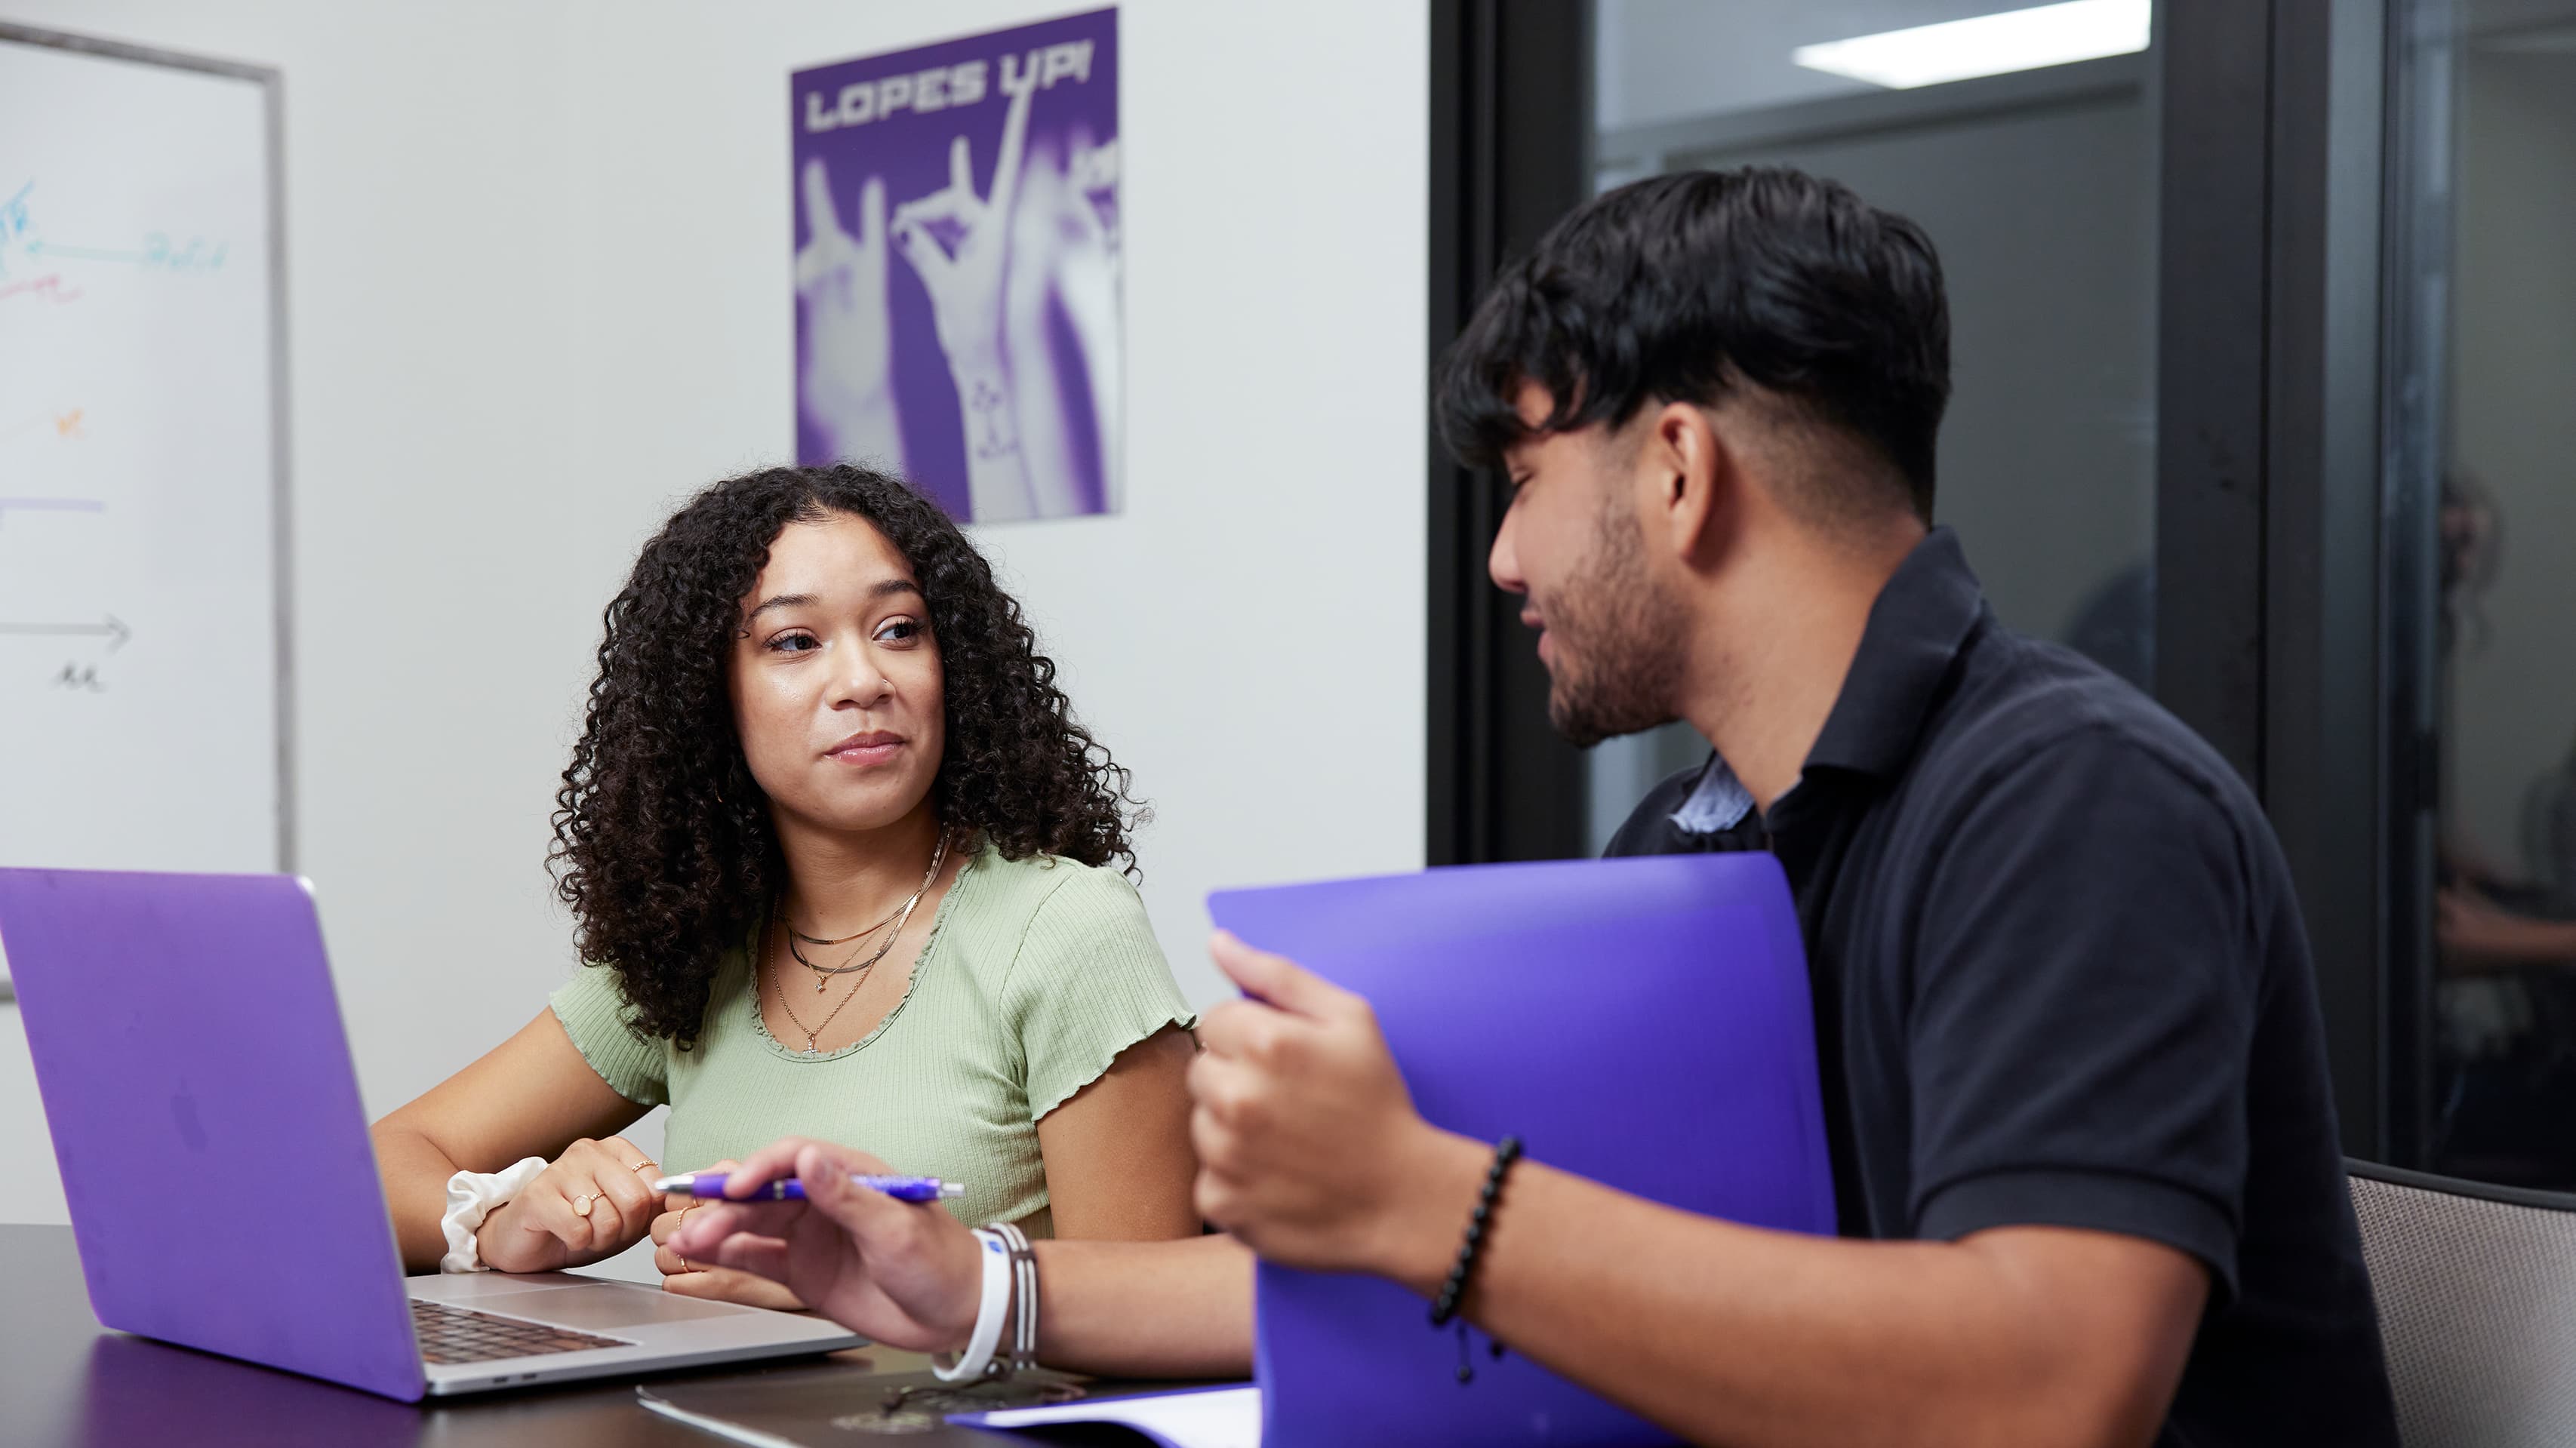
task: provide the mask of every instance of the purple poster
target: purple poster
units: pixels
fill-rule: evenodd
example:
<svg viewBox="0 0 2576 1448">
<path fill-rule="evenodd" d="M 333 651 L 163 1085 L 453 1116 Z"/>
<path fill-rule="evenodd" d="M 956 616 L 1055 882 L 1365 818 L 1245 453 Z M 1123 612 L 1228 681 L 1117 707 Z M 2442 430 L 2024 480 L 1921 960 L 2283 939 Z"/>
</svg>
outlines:
<svg viewBox="0 0 2576 1448">
<path fill-rule="evenodd" d="M 1119 504 L 1122 364 L 1116 10 L 1106 9 L 980 36 L 804 70 L 792 75 L 796 224 L 798 458 L 803 463 L 855 460 L 897 470 L 959 519 L 982 522 L 1110 512 Z"/>
</svg>

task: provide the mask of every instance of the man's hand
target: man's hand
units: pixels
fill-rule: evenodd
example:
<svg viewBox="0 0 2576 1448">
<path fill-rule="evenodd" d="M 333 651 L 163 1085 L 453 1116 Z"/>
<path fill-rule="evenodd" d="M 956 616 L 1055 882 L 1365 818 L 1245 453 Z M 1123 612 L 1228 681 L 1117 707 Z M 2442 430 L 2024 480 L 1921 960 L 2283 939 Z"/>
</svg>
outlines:
<svg viewBox="0 0 2576 1448">
<path fill-rule="evenodd" d="M 851 1174 L 891 1174 L 891 1168 L 870 1155 L 830 1144 L 790 1138 L 753 1153 L 728 1179 L 727 1197 L 737 1198 L 790 1175 L 802 1181 L 806 1202 L 711 1201 L 689 1213 L 663 1245 L 677 1257 L 750 1273 L 783 1285 L 799 1299 L 848 1328 L 894 1347 L 930 1352 L 962 1350 L 975 1323 L 982 1280 L 981 1254 L 973 1234 L 940 1205 L 904 1203 L 850 1182 Z"/>
<path fill-rule="evenodd" d="M 1200 1164 L 1195 1201 L 1201 1213 L 1273 1262 L 1315 1270 L 1374 1272 L 1419 1285 L 1429 1264 L 1442 1264 L 1472 1205 L 1483 1155 L 1475 1144 L 1432 1127 L 1418 1115 L 1366 1000 L 1220 931 L 1211 945 L 1215 963 L 1253 998 L 1209 1010 L 1199 1030 L 1203 1051 L 1191 1069 L 1192 1137 Z"/>
</svg>

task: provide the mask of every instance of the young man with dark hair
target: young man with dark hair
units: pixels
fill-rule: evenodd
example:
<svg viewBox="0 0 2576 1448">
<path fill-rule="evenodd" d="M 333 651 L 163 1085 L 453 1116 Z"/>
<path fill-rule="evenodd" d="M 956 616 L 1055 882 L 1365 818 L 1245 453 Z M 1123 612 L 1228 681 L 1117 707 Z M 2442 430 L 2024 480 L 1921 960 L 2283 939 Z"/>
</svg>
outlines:
<svg viewBox="0 0 2576 1448">
<path fill-rule="evenodd" d="M 1464 1314 L 1511 1347 L 1695 1439 L 1733 1443 L 2394 1443 L 2393 1411 L 2338 1151 L 2311 970 L 2287 871 L 2256 803 L 2213 752 L 2149 701 L 2089 663 L 1997 624 L 1953 536 L 1930 527 L 1935 436 L 1948 391 L 1946 306 L 1935 252 L 1914 225 L 1794 171 L 1658 176 L 1579 209 L 1495 285 L 1442 369 L 1439 412 L 1459 454 L 1507 470 L 1514 492 L 1489 563 L 1539 633 L 1556 727 L 1583 744 L 1685 718 L 1713 744 L 1709 765 L 1657 789 L 1612 851 L 1771 848 L 1790 876 L 1807 945 L 1842 1233 L 1828 1240 L 1768 1232 L 1666 1209 L 1529 1161 L 1513 1167 L 1490 1221 Z M 1250 1354 L 1250 1256 L 1440 1289 L 1495 1149 L 1432 1128 L 1415 1113 L 1364 1001 L 1221 936 L 1217 961 L 1256 998 L 1210 1011 L 1193 1080 L 1199 1207 L 1233 1236 L 1183 1244 L 1040 1244 L 1042 1356 L 1104 1371 L 1241 1371 Z M 975 1318 L 975 1245 L 955 1223 L 845 1185 L 855 1153 L 786 1142 L 746 1164 L 746 1180 L 800 1173 L 817 1208 L 721 1207 L 683 1228 L 684 1250 L 772 1273 L 857 1330 L 900 1345 L 955 1347 Z"/>
</svg>

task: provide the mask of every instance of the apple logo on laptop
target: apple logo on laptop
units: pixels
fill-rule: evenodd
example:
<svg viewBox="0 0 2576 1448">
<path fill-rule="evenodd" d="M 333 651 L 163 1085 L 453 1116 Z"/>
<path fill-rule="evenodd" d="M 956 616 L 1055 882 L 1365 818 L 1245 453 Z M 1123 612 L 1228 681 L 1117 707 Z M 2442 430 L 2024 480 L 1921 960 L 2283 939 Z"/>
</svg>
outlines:
<svg viewBox="0 0 2576 1448">
<path fill-rule="evenodd" d="M 204 1152 L 208 1145 L 208 1139 L 200 1122 L 196 1102 L 183 1081 L 179 1092 L 171 1098 L 171 1108 L 181 1140 L 191 1151 Z"/>
</svg>

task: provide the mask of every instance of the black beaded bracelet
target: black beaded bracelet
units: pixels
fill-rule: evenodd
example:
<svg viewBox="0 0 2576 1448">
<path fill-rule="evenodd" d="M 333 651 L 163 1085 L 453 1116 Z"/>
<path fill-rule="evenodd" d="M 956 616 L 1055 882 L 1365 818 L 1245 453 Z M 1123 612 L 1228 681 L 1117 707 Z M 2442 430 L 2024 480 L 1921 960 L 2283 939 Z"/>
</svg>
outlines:
<svg viewBox="0 0 2576 1448">
<path fill-rule="evenodd" d="M 1498 1145 L 1454 1264 L 1431 1309 L 1430 1322 L 1435 1329 L 1447 1326 L 1461 1308 L 1474 1265 L 1478 1259 L 1492 1209 L 1508 1170 L 1521 1154 L 1522 1144 L 1518 1136 L 1505 1136 Z"/>
</svg>

